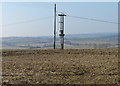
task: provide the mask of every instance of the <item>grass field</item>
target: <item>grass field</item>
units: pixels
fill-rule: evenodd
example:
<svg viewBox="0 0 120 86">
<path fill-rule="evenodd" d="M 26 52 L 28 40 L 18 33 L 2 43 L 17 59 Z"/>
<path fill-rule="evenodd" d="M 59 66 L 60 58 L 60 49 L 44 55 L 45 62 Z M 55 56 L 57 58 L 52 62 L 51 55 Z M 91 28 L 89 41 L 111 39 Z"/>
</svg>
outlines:
<svg viewBox="0 0 120 86">
<path fill-rule="evenodd" d="M 50 49 L 41 49 L 43 50 L 38 49 L 34 50 L 3 50 L 2 53 L 3 54 L 2 63 L 3 83 L 10 84 L 116 84 L 118 81 L 118 50 L 116 49 L 70 49 L 62 50 L 58 49 L 54 50 Z"/>
</svg>

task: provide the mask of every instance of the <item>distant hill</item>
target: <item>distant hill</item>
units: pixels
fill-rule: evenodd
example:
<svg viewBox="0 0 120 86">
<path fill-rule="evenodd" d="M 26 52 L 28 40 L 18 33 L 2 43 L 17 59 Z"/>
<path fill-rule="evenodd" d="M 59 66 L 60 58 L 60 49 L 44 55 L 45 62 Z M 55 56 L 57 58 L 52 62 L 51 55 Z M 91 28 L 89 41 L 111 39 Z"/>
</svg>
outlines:
<svg viewBox="0 0 120 86">
<path fill-rule="evenodd" d="M 118 38 L 118 33 L 91 33 L 89 34 L 72 34 L 66 35 L 66 38 L 69 38 L 67 39 L 72 38 L 76 38 L 80 39 L 78 38 L 89 39 L 87 38 L 92 39 L 97 39 L 95 38 L 99 39 L 97 38 L 103 39 L 107 39 L 112 37 L 113 38 Z"/>
<path fill-rule="evenodd" d="M 65 36 L 65 48 L 69 49 L 76 48 L 80 49 L 87 48 L 87 49 L 90 48 L 90 49 L 93 48 L 116 48 L 118 44 L 117 41 L 118 43 L 118 34 L 116 33 L 95 33 L 91 34 L 69 34 Z M 51 36 L 43 36 L 41 37 L 6 37 L 0 38 L 1 40 L 2 38 L 2 48 L 5 49 L 29 49 L 44 48 L 49 48 L 53 47 L 53 37 Z M 60 47 L 60 44 L 59 37 L 57 37 L 56 46 L 59 47 Z"/>
</svg>

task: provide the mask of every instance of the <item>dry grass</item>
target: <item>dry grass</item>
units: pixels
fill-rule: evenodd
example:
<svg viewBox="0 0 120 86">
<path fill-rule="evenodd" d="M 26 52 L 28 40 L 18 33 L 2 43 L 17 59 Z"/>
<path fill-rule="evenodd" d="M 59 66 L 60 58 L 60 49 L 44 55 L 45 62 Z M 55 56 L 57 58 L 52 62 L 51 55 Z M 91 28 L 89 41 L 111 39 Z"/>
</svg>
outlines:
<svg viewBox="0 0 120 86">
<path fill-rule="evenodd" d="M 2 63 L 3 73 L 3 83 L 14 84 L 59 84 L 116 84 L 118 81 L 118 50 L 116 49 L 86 49 L 76 50 L 78 49 L 70 50 L 61 50 L 57 49 L 55 50 L 49 49 L 47 50 L 3 50 L 3 59 Z"/>
</svg>

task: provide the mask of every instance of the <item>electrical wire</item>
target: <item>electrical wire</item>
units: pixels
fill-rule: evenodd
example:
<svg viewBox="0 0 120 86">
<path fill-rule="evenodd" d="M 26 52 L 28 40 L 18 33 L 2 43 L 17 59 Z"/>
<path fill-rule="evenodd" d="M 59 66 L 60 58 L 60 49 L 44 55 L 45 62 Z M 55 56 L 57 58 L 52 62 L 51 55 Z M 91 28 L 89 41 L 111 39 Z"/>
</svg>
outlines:
<svg viewBox="0 0 120 86">
<path fill-rule="evenodd" d="M 49 16 L 49 17 L 40 18 L 29 20 L 22 21 L 14 23 L 4 25 L 0 25 L 0 27 L 4 27 L 12 25 L 20 24 L 32 22 L 43 20 L 51 18 L 53 18 L 53 16 Z"/>
<path fill-rule="evenodd" d="M 0 25 L 0 27 L 4 27 L 12 25 L 20 24 L 32 22 L 43 20 L 51 18 L 53 18 L 53 16 L 48 16 L 50 17 L 39 18 L 30 20 L 22 21 L 14 23 L 4 25 Z M 116 24 L 120 24 L 120 23 L 108 21 L 95 19 L 91 18 L 83 17 L 74 16 L 66 15 L 66 17 L 71 17 L 76 18 L 89 20 L 101 22 L 109 23 Z"/>
<path fill-rule="evenodd" d="M 108 21 L 95 19 L 85 17 L 81 17 L 75 16 L 66 15 L 67 17 L 71 17 L 76 18 L 89 20 L 101 22 L 108 23 L 116 24 L 120 24 L 120 23 Z"/>
</svg>

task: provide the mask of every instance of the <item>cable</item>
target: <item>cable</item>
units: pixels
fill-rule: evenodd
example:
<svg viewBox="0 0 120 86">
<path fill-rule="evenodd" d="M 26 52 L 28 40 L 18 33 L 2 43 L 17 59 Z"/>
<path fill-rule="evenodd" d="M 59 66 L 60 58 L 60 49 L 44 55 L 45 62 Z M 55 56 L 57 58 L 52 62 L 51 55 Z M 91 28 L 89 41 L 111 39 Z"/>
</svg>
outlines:
<svg viewBox="0 0 120 86">
<path fill-rule="evenodd" d="M 7 26 L 13 25 L 26 23 L 38 21 L 51 18 L 54 16 L 50 16 L 50 17 L 39 18 L 30 20 L 22 21 L 10 24 L 2 25 L 0 25 L 0 27 L 4 26 L 2 27 Z"/>
<path fill-rule="evenodd" d="M 73 16 L 66 15 L 66 16 L 76 18 L 83 19 L 96 21 L 101 22 L 109 23 L 116 24 L 120 24 L 120 23 L 108 21 L 95 19 L 83 17 Z"/>
</svg>

